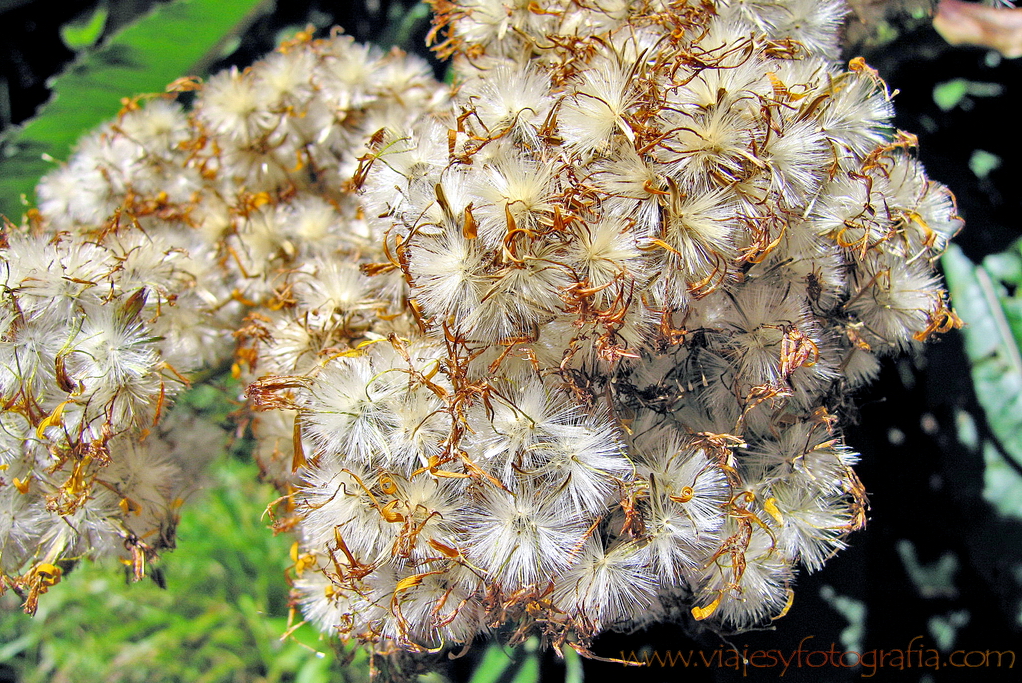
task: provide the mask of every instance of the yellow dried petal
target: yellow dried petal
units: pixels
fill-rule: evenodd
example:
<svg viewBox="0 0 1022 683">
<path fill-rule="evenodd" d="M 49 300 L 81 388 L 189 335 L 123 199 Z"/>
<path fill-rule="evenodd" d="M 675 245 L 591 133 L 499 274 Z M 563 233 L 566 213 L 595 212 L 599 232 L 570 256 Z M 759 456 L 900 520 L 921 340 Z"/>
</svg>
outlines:
<svg viewBox="0 0 1022 683">
<path fill-rule="evenodd" d="M 715 600 L 705 607 L 693 607 L 691 611 L 694 618 L 698 621 L 704 620 L 715 612 L 721 602 L 722 596 L 719 595 Z"/>
<path fill-rule="evenodd" d="M 405 578 L 398 582 L 394 592 L 399 593 L 421 584 L 424 575 L 420 574 L 416 574 Z"/>
<path fill-rule="evenodd" d="M 793 603 L 795 595 L 793 590 L 789 588 L 787 591 L 788 597 L 785 605 L 781 612 L 772 618 L 771 621 L 776 620 L 784 617 L 789 611 Z"/>
<path fill-rule="evenodd" d="M 60 403 L 51 414 L 42 420 L 37 427 L 36 434 L 37 438 L 42 439 L 45 435 L 45 430 L 50 427 L 60 424 L 62 413 L 66 405 L 75 401 L 73 400 L 68 400 Z"/>
</svg>

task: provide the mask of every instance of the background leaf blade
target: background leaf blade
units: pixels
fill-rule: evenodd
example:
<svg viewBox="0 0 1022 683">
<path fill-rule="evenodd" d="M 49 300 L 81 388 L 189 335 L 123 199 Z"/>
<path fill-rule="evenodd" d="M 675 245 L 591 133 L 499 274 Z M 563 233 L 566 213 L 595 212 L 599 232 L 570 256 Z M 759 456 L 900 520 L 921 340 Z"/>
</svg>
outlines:
<svg viewBox="0 0 1022 683">
<path fill-rule="evenodd" d="M 963 330 L 966 351 L 978 401 L 986 414 L 987 423 L 1005 457 L 1011 458 L 1016 471 L 1022 470 L 1022 300 L 1018 297 L 1022 283 L 1022 256 L 1017 247 L 987 257 L 982 264 L 975 264 L 955 245 L 951 245 L 941 260 L 955 310 L 966 324 Z"/>
<path fill-rule="evenodd" d="M 163 91 L 166 85 L 180 76 L 201 73 L 219 56 L 221 47 L 272 5 L 272 0 L 178 0 L 158 7 L 108 40 L 98 49 L 85 53 L 52 82 L 53 95 L 37 116 L 19 128 L 13 129 L 0 140 L 0 213 L 17 222 L 25 207 L 20 199 L 23 195 L 30 200 L 40 177 L 56 166 L 51 159 L 65 159 L 79 136 L 118 114 L 121 98 Z"/>
</svg>

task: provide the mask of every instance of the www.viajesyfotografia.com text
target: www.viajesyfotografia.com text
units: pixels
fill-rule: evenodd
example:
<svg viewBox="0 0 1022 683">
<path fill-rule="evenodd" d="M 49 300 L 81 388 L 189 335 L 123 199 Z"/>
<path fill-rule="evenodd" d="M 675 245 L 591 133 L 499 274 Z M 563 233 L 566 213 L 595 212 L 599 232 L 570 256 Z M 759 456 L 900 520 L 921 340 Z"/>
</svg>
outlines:
<svg viewBox="0 0 1022 683">
<path fill-rule="evenodd" d="M 687 668 L 730 669 L 748 675 L 749 669 L 777 670 L 780 678 L 793 669 L 860 668 L 861 678 L 872 678 L 879 670 L 907 670 L 930 671 L 948 668 L 979 669 L 983 668 L 1014 669 L 1016 657 L 1014 650 L 976 649 L 969 650 L 961 649 L 943 653 L 923 642 L 923 636 L 915 636 L 904 648 L 874 649 L 864 651 L 842 650 L 833 641 L 826 650 L 809 642 L 815 637 L 810 635 L 803 638 L 796 649 L 740 649 L 721 646 L 715 649 L 663 650 L 647 650 L 620 653 L 620 659 L 624 664 L 666 668 Z"/>
</svg>

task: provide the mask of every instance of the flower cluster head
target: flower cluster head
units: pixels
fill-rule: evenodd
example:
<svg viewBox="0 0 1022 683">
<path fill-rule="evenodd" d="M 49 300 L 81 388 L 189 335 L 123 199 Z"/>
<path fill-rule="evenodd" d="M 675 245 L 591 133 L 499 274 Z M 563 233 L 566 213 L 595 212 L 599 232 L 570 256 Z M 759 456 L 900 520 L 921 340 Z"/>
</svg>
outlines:
<svg viewBox="0 0 1022 683">
<path fill-rule="evenodd" d="M 865 496 L 836 423 L 844 397 L 876 376 L 880 356 L 909 349 L 955 323 L 931 264 L 960 225 L 949 192 L 928 180 L 909 152 L 913 140 L 892 129 L 890 94 L 875 72 L 856 59 L 846 71 L 833 62 L 842 3 L 527 2 L 467 0 L 438 3 L 434 37 L 457 71 L 451 107 L 378 134 L 364 158 L 363 214 L 382 240 L 387 259 L 362 266 L 370 281 L 399 271 L 416 328 L 409 337 L 380 330 L 298 378 L 268 378 L 253 388 L 268 406 L 281 399 L 295 412 L 305 461 L 295 497 L 301 545 L 297 586 L 307 616 L 327 631 L 410 647 L 437 647 L 503 625 L 581 647 L 604 628 L 627 629 L 687 615 L 730 630 L 763 625 L 788 610 L 797 569 L 817 570 L 865 520 Z"/>
<path fill-rule="evenodd" d="M 363 298 L 355 255 L 377 240 L 359 226 L 359 210 L 346 186 L 370 129 L 403 125 L 444 95 L 421 61 L 386 55 L 341 36 L 313 43 L 303 37 L 250 70 L 222 72 L 203 85 L 187 79 L 171 85 L 172 91 L 203 90 L 191 112 L 161 96 L 130 102 L 116 119 L 82 140 L 71 160 L 41 181 L 39 210 L 30 212 L 28 224 L 5 230 L 0 250 L 0 394 L 3 404 L 0 444 L 0 591 L 12 586 L 26 598 L 26 609 L 76 560 L 114 555 L 130 561 L 138 577 L 159 548 L 173 547 L 177 510 L 204 462 L 214 455 L 218 438 L 186 412 L 170 413 L 170 403 L 194 372 L 231 361 L 236 344 L 270 313 L 281 287 L 291 288 L 313 306 L 333 296 Z M 251 373 L 257 360 L 250 346 L 237 353 L 236 375 Z M 320 278 L 309 285 L 288 282 L 300 272 Z"/>
<path fill-rule="evenodd" d="M 911 153 L 913 138 L 892 128 L 890 92 L 860 59 L 843 68 L 834 61 L 843 2 L 794 0 L 687 2 L 683 0 L 434 0 L 436 49 L 452 59 L 456 85 L 445 90 L 417 60 L 360 47 L 343 37 L 295 40 L 250 69 L 176 86 L 200 90 L 190 114 L 161 99 L 127 110 L 42 183 L 37 230 L 9 237 L 3 375 L 5 459 L 37 473 L 39 495 L 53 515 L 72 492 L 91 505 L 106 491 L 133 501 L 110 473 L 154 433 L 171 374 L 231 358 L 215 331 L 234 330 L 233 368 L 249 385 L 260 466 L 286 494 L 276 527 L 297 533 L 293 573 L 296 602 L 321 630 L 385 648 L 437 649 L 504 626 L 513 640 L 534 633 L 583 651 L 597 633 L 692 617 L 729 631 L 763 625 L 787 612 L 797 571 L 816 571 L 864 523 L 866 499 L 838 425 L 850 393 L 876 377 L 881 356 L 904 352 L 957 324 L 932 263 L 961 225 L 948 190 L 929 180 Z M 33 547 L 23 541 L 25 484 L 3 472 L 2 566 L 24 564 Z M 45 251 L 57 308 L 31 307 L 40 276 L 24 273 Z M 104 437 L 100 459 L 84 446 Z M 72 473 L 43 491 L 62 467 Z"/>
<path fill-rule="evenodd" d="M 213 331 L 179 312 L 200 304 L 201 294 L 194 286 L 194 268 L 185 254 L 166 240 L 137 233 L 74 235 L 63 232 L 53 235 L 9 234 L 0 250 L 0 394 L 3 404 L 0 456 L 0 578 L 22 591 L 29 611 L 34 610 L 38 595 L 59 579 L 68 561 L 84 556 L 120 555 L 131 564 L 137 576 L 158 549 L 173 546 L 173 530 L 182 493 L 188 487 L 180 461 L 185 433 L 169 434 L 165 427 L 188 419 L 182 414 L 160 423 L 170 401 L 185 383 L 182 373 L 194 368 L 193 353 Z"/>
</svg>

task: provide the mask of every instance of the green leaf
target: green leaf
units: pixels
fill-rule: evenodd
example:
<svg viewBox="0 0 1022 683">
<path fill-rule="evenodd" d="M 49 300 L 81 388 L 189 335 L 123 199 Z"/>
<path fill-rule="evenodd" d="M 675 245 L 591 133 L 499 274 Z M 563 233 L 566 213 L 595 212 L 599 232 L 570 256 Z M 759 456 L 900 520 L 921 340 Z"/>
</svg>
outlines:
<svg viewBox="0 0 1022 683">
<path fill-rule="evenodd" d="M 98 49 L 88 51 L 52 82 L 53 96 L 41 113 L 22 127 L 12 130 L 0 140 L 0 213 L 16 221 L 26 207 L 20 197 L 31 197 L 38 179 L 55 166 L 53 159 L 64 159 L 79 136 L 119 113 L 122 98 L 163 91 L 168 83 L 182 76 L 202 73 L 236 34 L 242 31 L 257 17 L 272 6 L 272 0 L 179 0 L 156 7 L 152 12 L 109 39 Z"/>
<path fill-rule="evenodd" d="M 539 647 L 539 639 L 534 636 L 527 640 L 521 648 L 527 654 L 512 678 L 511 683 L 539 683 L 540 673 L 540 662 L 538 653 Z"/>
<path fill-rule="evenodd" d="M 510 683 L 538 683 L 540 675 L 540 665 L 538 656 L 533 653 L 526 658 Z"/>
<path fill-rule="evenodd" d="M 583 683 L 584 679 L 584 672 L 581 657 L 576 650 L 570 647 L 564 647 L 563 652 L 566 671 L 565 676 L 565 683 Z"/>
<path fill-rule="evenodd" d="M 105 27 L 108 16 L 108 11 L 105 5 L 98 5 L 93 12 L 81 21 L 72 21 L 60 28 L 60 34 L 63 41 L 69 49 L 77 51 L 94 46 L 100 38 Z"/>
<path fill-rule="evenodd" d="M 978 400 L 985 412 L 988 425 L 1016 469 L 1022 469 L 1022 297 L 1022 256 L 1017 245 L 1010 250 L 987 257 L 980 266 L 972 262 L 953 244 L 944 255 L 942 261 L 954 308 L 966 325 L 963 329 L 965 348 L 971 364 L 971 373 Z"/>
<path fill-rule="evenodd" d="M 510 667 L 514 660 L 512 651 L 498 643 L 491 643 L 485 653 L 482 660 L 474 670 L 469 683 L 497 683 L 506 670 Z"/>
<path fill-rule="evenodd" d="M 1022 477 L 1016 470 L 1006 463 L 1004 458 L 990 442 L 985 442 L 983 449 L 984 467 L 983 480 L 983 498 L 1002 516 L 1022 519 Z"/>
</svg>

